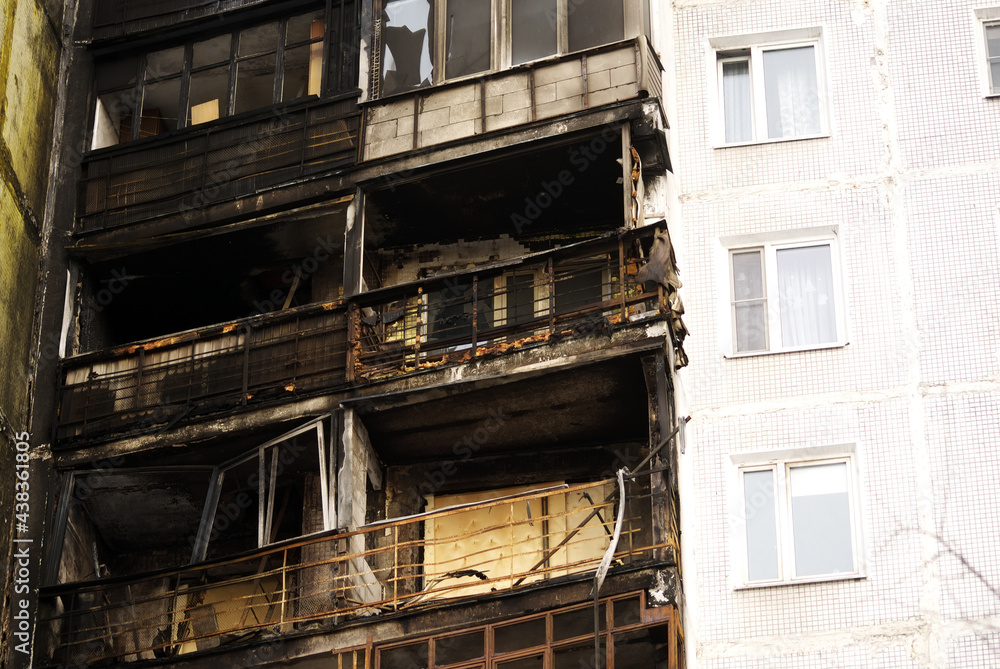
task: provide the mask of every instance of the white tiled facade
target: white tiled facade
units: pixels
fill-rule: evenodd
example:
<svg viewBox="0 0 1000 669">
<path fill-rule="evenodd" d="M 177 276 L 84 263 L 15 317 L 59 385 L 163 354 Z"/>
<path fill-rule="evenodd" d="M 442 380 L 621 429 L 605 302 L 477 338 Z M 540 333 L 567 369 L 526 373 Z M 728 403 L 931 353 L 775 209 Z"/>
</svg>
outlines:
<svg viewBox="0 0 1000 669">
<path fill-rule="evenodd" d="M 988 97 L 980 18 L 992 5 L 962 0 L 673 0 L 673 153 L 677 195 L 676 246 L 683 274 L 690 366 L 680 373 L 681 412 L 691 414 L 680 459 L 687 669 L 823 669 L 837 667 L 1000 668 L 1000 97 Z M 735 455 L 849 444 L 857 459 L 863 578 L 751 588 L 739 587 L 742 555 Z M 836 228 L 847 344 L 826 349 L 735 357 L 731 355 L 727 238 L 821 227 Z M 715 139 L 716 38 L 821 28 L 822 74 L 826 81 L 828 132 L 817 138 L 721 147 Z"/>
</svg>

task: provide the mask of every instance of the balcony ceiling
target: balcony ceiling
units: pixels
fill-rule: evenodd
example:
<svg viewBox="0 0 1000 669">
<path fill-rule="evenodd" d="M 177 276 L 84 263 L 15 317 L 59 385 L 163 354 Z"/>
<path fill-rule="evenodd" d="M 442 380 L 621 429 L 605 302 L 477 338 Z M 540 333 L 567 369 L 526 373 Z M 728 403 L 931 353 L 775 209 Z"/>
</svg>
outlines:
<svg viewBox="0 0 1000 669">
<path fill-rule="evenodd" d="M 454 446 L 470 438 L 478 447 L 477 456 L 526 452 L 549 446 L 589 445 L 648 439 L 647 393 L 640 363 L 637 357 L 623 357 L 599 363 L 508 382 L 501 379 L 494 385 L 400 407 L 368 410 L 363 418 L 375 448 L 387 465 L 455 458 Z M 496 426 L 493 415 L 507 416 L 502 427 L 489 431 Z"/>
</svg>

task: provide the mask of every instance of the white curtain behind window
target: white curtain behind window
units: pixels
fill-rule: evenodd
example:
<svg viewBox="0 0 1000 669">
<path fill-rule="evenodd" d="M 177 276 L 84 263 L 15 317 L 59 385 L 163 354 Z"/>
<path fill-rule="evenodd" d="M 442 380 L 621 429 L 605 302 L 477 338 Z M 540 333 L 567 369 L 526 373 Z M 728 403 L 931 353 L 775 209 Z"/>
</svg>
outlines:
<svg viewBox="0 0 1000 669">
<path fill-rule="evenodd" d="M 837 334 L 832 271 L 831 249 L 829 244 L 823 245 L 777 250 L 776 255 L 782 340 L 782 347 L 794 347 L 836 342 Z"/>
<path fill-rule="evenodd" d="M 814 46 L 763 51 L 763 67 L 769 138 L 795 137 L 819 134 L 821 130 L 819 100 Z"/>
<path fill-rule="evenodd" d="M 725 135 L 726 143 L 752 141 L 752 123 L 749 64 L 749 60 L 722 62 L 725 127 Z"/>
</svg>

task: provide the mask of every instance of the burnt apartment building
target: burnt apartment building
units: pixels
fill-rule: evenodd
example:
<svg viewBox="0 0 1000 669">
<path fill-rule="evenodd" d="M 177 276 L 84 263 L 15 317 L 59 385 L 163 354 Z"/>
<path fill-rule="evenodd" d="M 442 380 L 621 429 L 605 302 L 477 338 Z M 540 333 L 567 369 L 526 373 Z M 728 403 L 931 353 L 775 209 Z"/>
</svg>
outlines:
<svg viewBox="0 0 1000 669">
<path fill-rule="evenodd" d="M 52 442 L 34 666 L 333 667 L 337 669 L 636 667 L 681 667 L 682 633 L 676 464 L 681 418 L 674 412 L 673 375 L 685 362 L 678 275 L 670 239 L 672 181 L 662 59 L 669 45 L 668 9 L 644 0 L 141 0 L 84 0 L 68 6 L 60 126 L 42 338 L 58 341 L 63 355 L 41 360 L 35 407 L 34 438 Z"/>
</svg>

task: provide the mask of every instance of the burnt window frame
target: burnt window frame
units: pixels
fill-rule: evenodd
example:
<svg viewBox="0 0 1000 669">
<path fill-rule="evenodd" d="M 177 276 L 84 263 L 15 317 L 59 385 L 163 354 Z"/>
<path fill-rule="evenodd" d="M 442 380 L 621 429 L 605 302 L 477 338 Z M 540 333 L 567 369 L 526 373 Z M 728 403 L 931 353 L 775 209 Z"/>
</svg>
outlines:
<svg viewBox="0 0 1000 669">
<path fill-rule="evenodd" d="M 172 133 L 199 128 L 209 123 L 257 113 L 274 107 L 312 98 L 323 99 L 358 89 L 358 38 L 360 34 L 360 18 L 361 0 L 324 0 L 320 2 L 300 5 L 284 14 L 232 23 L 223 30 L 201 31 L 182 40 L 166 42 L 140 51 L 95 57 L 95 62 L 91 101 L 88 107 L 87 151 L 109 149 L 140 140 L 166 136 Z M 283 101 L 285 52 L 318 43 L 322 45 L 319 95 L 308 95 Z M 274 79 L 271 103 L 236 113 L 236 94 L 239 64 L 269 54 L 274 56 Z M 142 138 L 142 111 L 144 92 L 147 87 L 171 80 L 179 80 L 177 127 Z M 192 75 L 228 65 L 228 79 L 224 102 L 220 100 L 219 118 L 196 124 L 189 121 L 191 83 Z M 95 146 L 99 112 L 99 100 L 106 95 L 121 95 L 133 118 L 128 138 L 111 144 Z M 273 23 L 277 25 L 273 49 L 239 55 L 239 38 L 241 33 Z M 291 20 L 316 12 L 323 12 L 324 30 L 321 36 L 286 43 L 287 26 Z M 194 45 L 229 34 L 229 58 L 206 65 L 193 66 Z M 149 55 L 179 47 L 183 49 L 183 61 L 179 72 L 171 72 L 161 77 L 147 76 L 147 63 Z M 121 60 L 133 60 L 135 69 L 129 83 L 101 88 L 98 84 L 102 70 Z"/>
<path fill-rule="evenodd" d="M 473 79 L 534 62 L 580 52 L 644 35 L 651 37 L 649 0 L 620 0 L 623 16 L 623 35 L 619 40 L 593 45 L 572 52 L 569 46 L 569 21 L 573 11 L 574 0 L 556 0 L 556 52 L 513 64 L 513 0 L 491 0 L 490 52 L 490 65 L 486 70 L 447 77 L 447 51 L 448 45 L 447 12 L 448 3 L 460 0 L 427 0 L 429 6 L 426 45 L 431 64 L 429 83 L 385 93 L 385 36 L 383 32 L 387 24 L 385 7 L 395 0 L 375 0 L 374 44 L 378 51 L 375 59 L 379 66 L 372 81 L 375 100 L 465 79 Z"/>
</svg>

